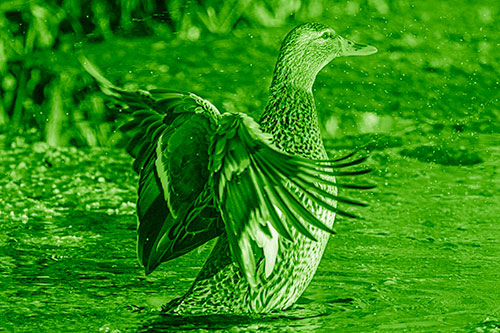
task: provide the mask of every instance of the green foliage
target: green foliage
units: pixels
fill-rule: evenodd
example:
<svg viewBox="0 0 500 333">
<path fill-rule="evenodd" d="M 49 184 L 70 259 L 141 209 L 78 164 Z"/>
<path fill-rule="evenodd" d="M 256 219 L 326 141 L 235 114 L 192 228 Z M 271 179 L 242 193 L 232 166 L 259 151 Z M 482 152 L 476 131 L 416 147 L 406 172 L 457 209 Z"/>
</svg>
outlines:
<svg viewBox="0 0 500 333">
<path fill-rule="evenodd" d="M 115 145 L 120 136 L 115 130 L 117 117 L 106 110 L 105 103 L 75 60 L 75 51 L 89 41 L 104 41 L 101 47 L 96 44 L 86 51 L 99 58 L 106 58 L 104 70 L 120 69 L 116 84 L 133 82 L 133 89 L 153 84 L 159 87 L 207 92 L 210 99 L 222 108 L 233 111 L 252 113 L 262 110 L 270 73 L 279 41 L 294 24 L 306 21 L 317 21 L 330 24 L 353 39 L 377 46 L 380 51 L 377 56 L 362 61 L 362 66 L 350 66 L 355 59 L 335 61 L 335 73 L 328 68 L 320 73 L 320 79 L 335 77 L 315 86 L 318 109 L 332 112 L 319 115 L 321 122 L 332 138 L 404 128 L 417 119 L 419 123 L 453 123 L 463 125 L 465 131 L 477 131 L 483 133 L 498 133 L 498 80 L 500 65 L 495 49 L 497 32 L 494 19 L 500 11 L 497 4 L 470 3 L 463 0 L 452 3 L 440 2 L 434 5 L 424 2 L 409 3 L 404 0 L 352 0 L 344 2 L 334 2 L 323 0 L 231 0 L 227 1 L 211 0 L 0 0 L 0 131 L 24 136 L 61 146 L 68 145 L 90 146 Z M 152 45 L 136 43 L 131 37 L 139 36 Z M 125 43 L 116 42 L 119 35 L 128 37 Z M 157 40 L 145 39 L 145 35 L 154 35 Z M 230 42 L 222 34 L 232 34 Z M 367 117 L 366 110 L 375 116 Z M 141 45 L 139 50 L 130 45 Z"/>
<path fill-rule="evenodd" d="M 239 22 L 268 26 L 282 25 L 302 7 L 309 13 L 312 5 L 322 1 L 241 0 L 223 1 L 213 0 L 201 1 L 179 0 L 164 1 L 158 0 L 92 0 L 88 1 L 72 0 L 38 0 L 30 1 L 8 0 L 0 3 L 0 129 L 21 133 L 30 128 L 37 128 L 41 139 L 55 146 L 71 144 L 92 146 L 108 144 L 116 127 L 104 119 L 105 108 L 102 100 L 97 95 L 87 94 L 81 103 L 76 103 L 72 98 L 84 89 L 79 73 L 71 63 L 70 53 L 82 40 L 97 39 L 111 39 L 116 34 L 153 34 L 170 38 L 174 32 L 177 38 L 195 40 L 199 38 L 202 32 L 225 34 L 231 32 Z"/>
</svg>

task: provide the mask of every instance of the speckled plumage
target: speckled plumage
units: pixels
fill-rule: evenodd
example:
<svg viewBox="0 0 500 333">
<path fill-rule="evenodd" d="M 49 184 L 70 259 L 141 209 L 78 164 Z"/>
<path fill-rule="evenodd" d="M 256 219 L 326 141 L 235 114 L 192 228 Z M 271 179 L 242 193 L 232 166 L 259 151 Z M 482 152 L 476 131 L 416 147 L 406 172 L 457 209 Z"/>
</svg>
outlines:
<svg viewBox="0 0 500 333">
<path fill-rule="evenodd" d="M 271 277 L 265 278 L 263 271 L 263 264 L 259 268 L 259 288 L 251 288 L 232 259 L 226 236 L 221 236 L 191 288 L 182 298 L 175 300 L 164 308 L 171 313 L 190 313 L 265 312 L 285 309 L 293 305 L 309 284 L 318 266 L 330 235 L 314 227 L 308 226 L 312 234 L 317 238 L 316 242 L 293 230 L 295 243 L 281 238 L 279 242 L 279 256 Z M 284 152 L 313 159 L 326 159 L 327 155 L 321 136 L 315 104 L 311 89 L 316 75 L 334 56 L 329 50 L 308 48 L 309 36 L 327 32 L 335 34 L 332 29 L 322 24 L 312 23 L 300 26 L 291 31 L 283 42 L 275 69 L 268 102 L 259 122 L 262 130 L 272 135 L 272 142 Z M 302 203 L 329 227 L 334 224 L 335 214 L 314 204 L 302 196 Z M 325 186 L 330 193 L 337 195 L 337 189 L 333 186 Z M 303 54 L 309 51 L 308 57 Z M 330 180 L 335 181 L 333 176 Z"/>
<path fill-rule="evenodd" d="M 319 127 L 318 118 L 313 96 L 310 91 L 300 90 L 290 87 L 284 86 L 278 88 L 272 87 L 270 90 L 270 97 L 264 112 L 261 117 L 259 122 L 262 130 L 272 135 L 273 143 L 279 148 L 287 153 L 300 155 L 306 157 L 316 159 L 325 159 L 326 155 Z"/>
<path fill-rule="evenodd" d="M 164 306 L 164 312 L 177 314 L 198 313 L 259 313 L 288 309 L 301 295 L 312 279 L 326 247 L 336 213 L 350 217 L 355 216 L 336 207 L 337 201 L 362 206 L 366 205 L 337 195 L 337 188 L 373 188 L 369 186 L 335 183 L 335 176 L 364 174 L 370 170 L 341 171 L 347 167 L 361 163 L 365 158 L 347 161 L 352 155 L 329 161 L 321 137 L 312 89 L 317 73 L 336 56 L 374 54 L 375 48 L 346 41 L 327 26 L 308 22 L 293 29 L 283 41 L 275 68 L 268 101 L 259 123 L 244 114 L 220 113 L 214 105 L 194 94 L 161 89 L 133 92 L 114 86 L 83 56 L 80 60 L 83 66 L 96 80 L 105 94 L 111 96 L 132 113 L 133 119 L 121 129 L 131 138 L 127 150 L 135 158 L 134 169 L 139 175 L 137 212 L 138 216 L 138 257 L 147 275 L 162 263 L 182 255 L 214 238 L 220 237 L 188 293 Z"/>
</svg>

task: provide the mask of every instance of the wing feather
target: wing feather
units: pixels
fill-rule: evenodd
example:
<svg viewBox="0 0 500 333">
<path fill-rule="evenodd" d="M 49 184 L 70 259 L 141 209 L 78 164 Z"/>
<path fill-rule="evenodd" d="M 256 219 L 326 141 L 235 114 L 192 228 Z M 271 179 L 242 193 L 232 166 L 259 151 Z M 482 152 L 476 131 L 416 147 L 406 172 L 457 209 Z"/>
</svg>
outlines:
<svg viewBox="0 0 500 333">
<path fill-rule="evenodd" d="M 94 65 L 84 57 L 80 56 L 81 64 L 95 79 L 104 93 L 114 99 L 127 114 L 131 114 L 132 119 L 120 128 L 130 139 L 128 143 L 127 150 L 134 159 L 133 168 L 139 175 L 138 198 L 137 207 L 139 223 L 138 228 L 138 256 L 148 274 L 163 261 L 169 260 L 190 251 L 198 246 L 219 235 L 223 230 L 219 215 L 213 203 L 213 194 L 209 185 L 208 150 L 220 116 L 219 111 L 209 102 L 194 94 L 160 89 L 133 92 L 117 87 L 104 77 Z"/>
<path fill-rule="evenodd" d="M 296 233 L 291 233 L 292 229 L 314 241 L 317 239 L 312 230 L 317 229 L 333 234 L 333 230 L 312 211 L 314 205 L 335 213 L 350 217 L 354 215 L 336 207 L 336 202 L 362 206 L 366 204 L 339 196 L 333 188 L 337 187 L 333 177 L 343 175 L 364 174 L 366 170 L 346 171 L 342 169 L 359 165 L 365 161 L 365 157 L 348 160 L 353 154 L 338 159 L 314 161 L 281 152 L 271 144 L 269 135 L 262 133 L 255 121 L 243 114 L 224 114 L 222 118 L 210 150 L 211 154 L 210 167 L 217 206 L 222 215 L 232 255 L 252 287 L 257 284 L 257 262 L 264 266 L 265 276 L 269 277 L 274 267 L 279 249 L 278 237 L 284 241 L 295 241 Z M 341 184 L 341 188 L 372 188 L 372 186 Z M 304 197 L 312 204 L 305 205 Z"/>
</svg>

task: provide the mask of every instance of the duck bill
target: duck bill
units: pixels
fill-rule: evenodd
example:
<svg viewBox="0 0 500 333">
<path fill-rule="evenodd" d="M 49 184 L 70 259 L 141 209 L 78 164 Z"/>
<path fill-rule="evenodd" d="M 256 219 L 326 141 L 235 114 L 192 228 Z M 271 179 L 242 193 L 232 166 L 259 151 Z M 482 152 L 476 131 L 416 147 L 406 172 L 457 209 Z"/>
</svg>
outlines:
<svg viewBox="0 0 500 333">
<path fill-rule="evenodd" d="M 364 56 L 373 54 L 377 52 L 377 50 L 375 47 L 368 45 L 357 43 L 340 37 L 340 50 L 338 56 Z"/>
</svg>

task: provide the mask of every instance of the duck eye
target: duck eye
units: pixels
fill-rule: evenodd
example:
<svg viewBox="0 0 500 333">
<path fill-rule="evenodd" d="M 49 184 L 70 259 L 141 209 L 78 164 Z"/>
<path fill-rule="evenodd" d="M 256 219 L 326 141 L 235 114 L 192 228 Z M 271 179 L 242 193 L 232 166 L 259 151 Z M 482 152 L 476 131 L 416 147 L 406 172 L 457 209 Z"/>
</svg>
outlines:
<svg viewBox="0 0 500 333">
<path fill-rule="evenodd" d="M 334 37 L 334 33 L 330 32 L 324 32 L 320 37 L 323 39 L 329 39 L 333 37 Z"/>
</svg>

